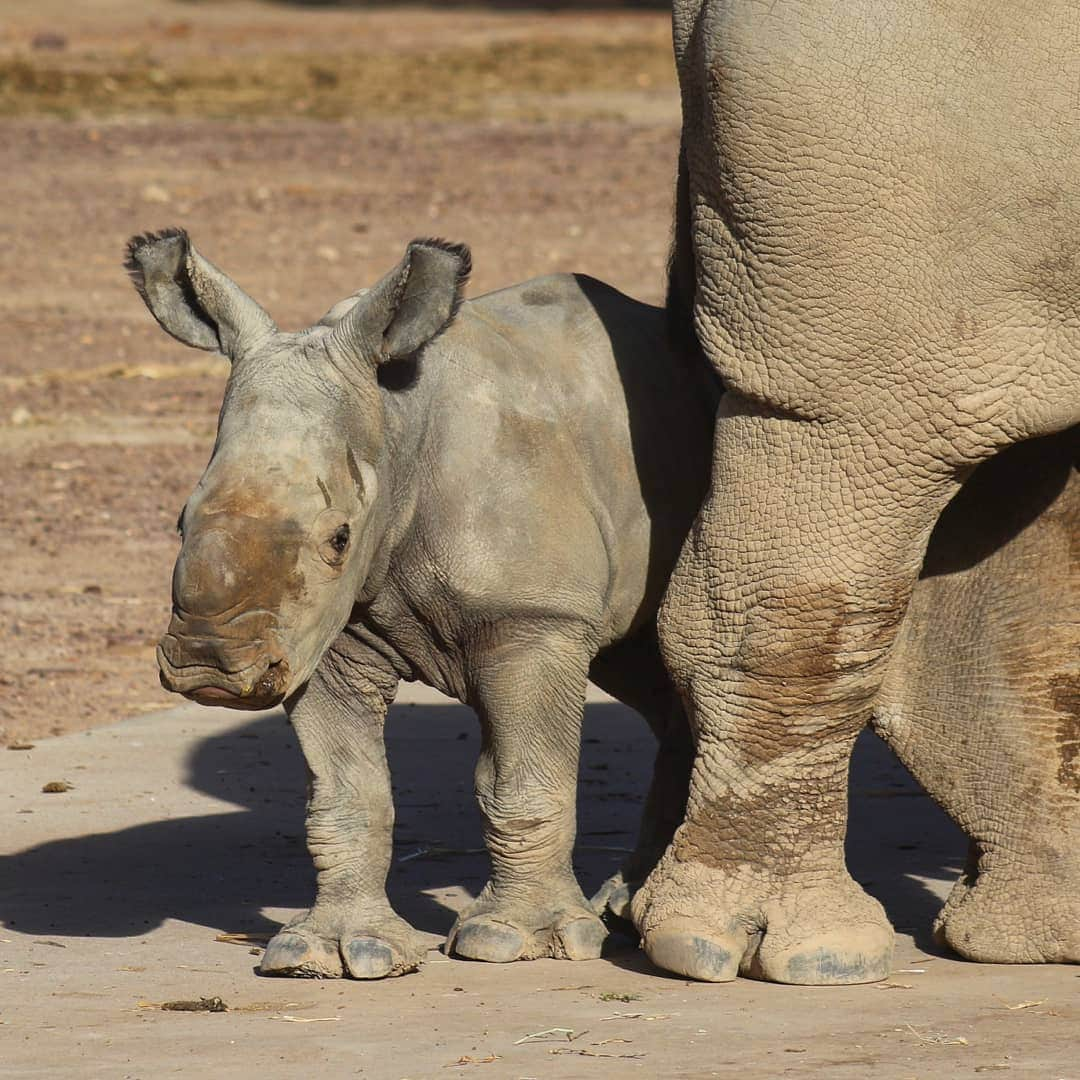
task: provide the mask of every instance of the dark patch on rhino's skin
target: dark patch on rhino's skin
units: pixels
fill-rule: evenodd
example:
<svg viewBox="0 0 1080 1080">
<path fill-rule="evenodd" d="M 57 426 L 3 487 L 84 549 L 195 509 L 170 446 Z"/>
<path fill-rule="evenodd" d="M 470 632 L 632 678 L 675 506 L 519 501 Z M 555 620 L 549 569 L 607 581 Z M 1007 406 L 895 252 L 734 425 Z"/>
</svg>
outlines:
<svg viewBox="0 0 1080 1080">
<path fill-rule="evenodd" d="M 792 956 L 787 963 L 787 975 L 791 982 L 802 984 L 826 984 L 876 981 L 889 975 L 890 962 L 882 963 L 882 959 L 858 954 L 843 959 L 827 949 L 819 949 L 813 952 Z"/>
<path fill-rule="evenodd" d="M 730 793 L 701 801 L 676 834 L 674 840 L 673 855 L 678 862 L 695 862 L 711 869 L 738 871 L 746 866 L 747 861 L 743 853 L 747 848 L 746 823 L 753 822 L 753 848 L 758 851 L 787 849 L 787 841 L 794 829 L 791 810 L 783 798 L 779 798 L 774 790 L 766 789 L 740 796 Z M 781 752 L 768 754 L 768 761 L 780 756 L 783 752 L 797 750 L 803 742 L 784 741 Z"/>
<path fill-rule="evenodd" d="M 541 286 L 535 286 L 524 289 L 521 293 L 520 298 L 523 304 L 534 307 L 551 306 L 559 303 L 559 297 L 554 290 Z"/>
<path fill-rule="evenodd" d="M 363 477 L 354 453 L 351 448 L 347 450 L 346 457 L 347 465 L 350 475 L 354 482 L 357 492 L 362 500 L 366 495 L 366 491 Z"/>
<path fill-rule="evenodd" d="M 1060 761 L 1058 779 L 1062 785 L 1076 791 L 1080 791 L 1080 678 L 1074 675 L 1058 675 L 1051 679 L 1049 684 L 1051 699 L 1054 708 L 1061 718 L 1057 726 L 1056 739 Z"/>
</svg>

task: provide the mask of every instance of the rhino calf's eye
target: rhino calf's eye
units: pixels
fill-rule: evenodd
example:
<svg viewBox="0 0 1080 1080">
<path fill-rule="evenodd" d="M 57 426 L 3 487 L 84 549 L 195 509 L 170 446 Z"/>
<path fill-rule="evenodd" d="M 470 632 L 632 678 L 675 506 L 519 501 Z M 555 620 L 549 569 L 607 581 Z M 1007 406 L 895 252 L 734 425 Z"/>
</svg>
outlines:
<svg viewBox="0 0 1080 1080">
<path fill-rule="evenodd" d="M 350 527 L 346 524 L 338 528 L 330 541 L 330 545 L 337 554 L 343 554 L 348 545 L 350 538 Z"/>
</svg>

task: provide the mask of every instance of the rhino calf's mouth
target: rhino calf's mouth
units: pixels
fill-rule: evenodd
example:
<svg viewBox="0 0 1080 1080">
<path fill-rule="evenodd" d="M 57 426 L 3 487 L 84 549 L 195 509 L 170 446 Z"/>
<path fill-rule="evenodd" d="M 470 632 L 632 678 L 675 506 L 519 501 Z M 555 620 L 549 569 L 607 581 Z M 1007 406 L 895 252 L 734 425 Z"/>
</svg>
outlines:
<svg viewBox="0 0 1080 1080">
<path fill-rule="evenodd" d="M 177 693 L 202 705 L 219 706 L 251 710 L 271 708 L 284 700 L 291 672 L 287 659 L 279 659 L 263 662 L 264 670 L 255 680 L 238 679 L 236 673 L 230 673 L 218 668 L 200 664 L 190 667 L 173 665 L 159 645 L 158 654 L 160 682 L 166 690 Z"/>
</svg>

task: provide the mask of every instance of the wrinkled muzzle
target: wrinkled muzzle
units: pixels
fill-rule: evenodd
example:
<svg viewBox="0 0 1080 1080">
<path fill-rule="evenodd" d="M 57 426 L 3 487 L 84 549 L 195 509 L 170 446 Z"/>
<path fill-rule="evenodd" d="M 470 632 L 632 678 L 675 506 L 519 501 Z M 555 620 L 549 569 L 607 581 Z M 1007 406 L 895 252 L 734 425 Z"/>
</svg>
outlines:
<svg viewBox="0 0 1080 1080">
<path fill-rule="evenodd" d="M 267 549 L 265 538 L 248 535 L 252 530 L 234 521 L 231 528 L 208 528 L 186 540 L 173 574 L 173 617 L 156 650 L 161 683 L 168 690 L 205 705 L 225 706 L 241 709 L 264 709 L 279 704 L 289 689 L 291 671 L 280 640 L 273 605 L 265 594 L 276 578 L 275 567 L 258 566 L 257 552 Z M 268 550 L 280 552 L 280 546 L 271 545 Z"/>
<path fill-rule="evenodd" d="M 168 630 L 157 647 L 161 683 L 167 690 L 181 694 L 201 704 L 247 709 L 268 709 L 281 701 L 288 688 L 290 669 L 271 627 L 237 626 L 245 617 L 223 625 L 175 613 Z M 236 630 L 246 631 L 238 637 Z"/>
</svg>

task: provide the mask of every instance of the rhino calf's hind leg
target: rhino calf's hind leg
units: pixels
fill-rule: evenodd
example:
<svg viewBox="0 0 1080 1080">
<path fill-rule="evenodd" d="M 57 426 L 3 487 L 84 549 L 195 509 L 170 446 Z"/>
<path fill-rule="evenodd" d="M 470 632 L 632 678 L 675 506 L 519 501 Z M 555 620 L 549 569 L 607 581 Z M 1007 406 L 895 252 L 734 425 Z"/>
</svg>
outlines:
<svg viewBox="0 0 1080 1080">
<path fill-rule="evenodd" d="M 485 821 L 485 836 L 491 862 L 491 878 L 476 900 L 460 914 L 447 942 L 448 951 L 465 958 L 495 962 L 542 958 L 588 959 L 598 957 L 607 931 L 584 898 L 572 869 L 572 853 L 576 827 L 575 793 L 589 655 L 583 628 L 524 626 L 493 629 L 470 663 L 471 699 L 481 719 L 483 743 L 476 771 L 476 793 Z"/>
<path fill-rule="evenodd" d="M 310 771 L 310 787 L 306 826 L 309 849 L 317 871 L 317 895 L 313 908 L 281 929 L 269 943 L 260 966 L 261 974 L 324 977 L 380 978 L 416 970 L 429 946 L 424 937 L 392 910 L 386 894 L 385 883 L 391 857 L 394 810 L 383 736 L 385 714 L 397 688 L 397 676 L 376 657 L 347 636 L 346 630 L 328 651 L 309 683 L 288 708 Z"/>
</svg>

